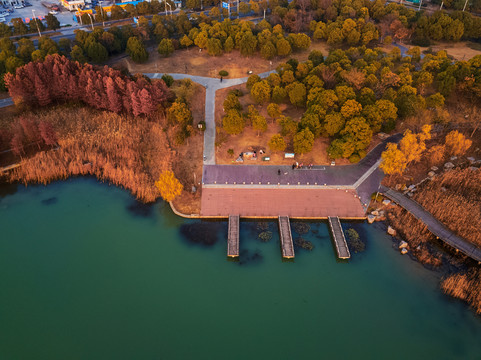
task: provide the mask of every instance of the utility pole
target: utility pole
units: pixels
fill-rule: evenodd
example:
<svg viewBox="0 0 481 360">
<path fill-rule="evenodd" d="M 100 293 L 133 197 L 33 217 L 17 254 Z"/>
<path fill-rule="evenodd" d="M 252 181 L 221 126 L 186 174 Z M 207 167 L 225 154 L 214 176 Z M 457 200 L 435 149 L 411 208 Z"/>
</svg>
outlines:
<svg viewBox="0 0 481 360">
<path fill-rule="evenodd" d="M 239 4 L 239 0 L 237 0 L 237 8 L 238 20 L 240 17 Z"/>
<path fill-rule="evenodd" d="M 420 2 L 418 10 L 419 12 L 421 10 L 422 0 L 420 0 Z"/>
<path fill-rule="evenodd" d="M 38 20 L 35 15 L 34 9 L 32 9 L 32 13 L 36 23 L 39 36 L 40 37 L 41 37 L 40 26 L 39 28 Z"/>
<path fill-rule="evenodd" d="M 466 8 L 468 1 L 469 0 L 466 0 L 462 11 L 464 12 Z"/>
<path fill-rule="evenodd" d="M 444 2 L 443 0 L 440 6 L 440 10 L 442 10 Z"/>
</svg>

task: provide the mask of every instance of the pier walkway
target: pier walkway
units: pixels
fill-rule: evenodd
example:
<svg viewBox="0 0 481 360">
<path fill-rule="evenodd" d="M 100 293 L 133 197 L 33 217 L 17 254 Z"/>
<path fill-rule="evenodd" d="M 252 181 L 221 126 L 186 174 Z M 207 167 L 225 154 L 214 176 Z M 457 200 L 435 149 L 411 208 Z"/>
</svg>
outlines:
<svg viewBox="0 0 481 360">
<path fill-rule="evenodd" d="M 338 258 L 343 259 L 350 259 L 350 253 L 340 222 L 339 217 L 329 217 L 328 219 L 333 238 L 336 248 Z"/>
<path fill-rule="evenodd" d="M 229 215 L 228 232 L 228 240 L 227 257 L 239 257 L 239 215 Z"/>
<path fill-rule="evenodd" d="M 279 216 L 279 230 L 282 249 L 282 254 L 284 258 L 294 258 L 294 250 L 289 218 L 288 216 Z"/>
<path fill-rule="evenodd" d="M 421 205 L 398 192 L 388 188 L 381 186 L 380 191 L 387 197 L 408 211 L 419 220 L 425 224 L 430 232 L 447 244 L 460 251 L 467 256 L 481 263 L 481 249 L 469 242 L 453 233 L 448 229 L 430 213 L 424 209 Z"/>
</svg>

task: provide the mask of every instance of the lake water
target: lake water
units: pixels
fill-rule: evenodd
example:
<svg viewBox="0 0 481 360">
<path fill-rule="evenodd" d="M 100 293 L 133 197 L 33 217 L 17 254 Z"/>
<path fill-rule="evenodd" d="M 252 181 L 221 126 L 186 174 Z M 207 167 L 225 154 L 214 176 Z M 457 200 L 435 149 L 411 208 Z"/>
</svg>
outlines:
<svg viewBox="0 0 481 360">
<path fill-rule="evenodd" d="M 481 359 L 481 317 L 477 316 L 463 303 L 443 295 L 439 289 L 439 275 L 424 268 L 396 251 L 381 225 L 342 224 L 355 227 L 367 244 L 367 251 L 354 255 L 349 263 L 336 262 L 326 223 L 310 224 L 311 232 L 303 237 L 313 242 L 316 248 L 311 252 L 297 248 L 295 262 L 282 262 L 276 223 L 269 223 L 274 236 L 267 244 L 259 241 L 255 222 L 241 222 L 241 255 L 239 263 L 226 260 L 227 222 L 189 221 L 176 217 L 163 202 L 152 206 L 140 206 L 126 191 L 88 179 L 75 179 L 46 186 L 18 187 L 16 192 L 0 197 L 0 359 L 364 359 Z"/>
</svg>

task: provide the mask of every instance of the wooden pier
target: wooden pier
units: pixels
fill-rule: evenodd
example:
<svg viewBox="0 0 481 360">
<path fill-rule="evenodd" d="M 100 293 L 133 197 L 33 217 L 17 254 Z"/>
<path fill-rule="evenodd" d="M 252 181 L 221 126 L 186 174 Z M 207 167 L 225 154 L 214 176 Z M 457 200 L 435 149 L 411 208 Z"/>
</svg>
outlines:
<svg viewBox="0 0 481 360">
<path fill-rule="evenodd" d="M 288 216 L 279 216 L 279 230 L 282 249 L 282 254 L 284 258 L 294 258 L 294 250 L 289 218 Z"/>
<path fill-rule="evenodd" d="M 239 223 L 240 219 L 239 215 L 229 215 L 228 232 L 228 238 L 227 257 L 239 257 Z"/>
<path fill-rule="evenodd" d="M 328 217 L 328 220 L 335 244 L 338 258 L 343 259 L 350 259 L 350 253 L 340 222 L 339 217 Z"/>
</svg>

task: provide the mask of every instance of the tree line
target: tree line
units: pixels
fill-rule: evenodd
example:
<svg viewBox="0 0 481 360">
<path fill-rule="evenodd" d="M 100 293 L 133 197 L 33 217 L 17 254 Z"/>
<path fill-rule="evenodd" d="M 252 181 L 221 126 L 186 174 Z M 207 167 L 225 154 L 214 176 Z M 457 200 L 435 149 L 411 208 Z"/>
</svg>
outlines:
<svg viewBox="0 0 481 360">
<path fill-rule="evenodd" d="M 172 95 L 163 80 L 151 81 L 143 76 L 131 77 L 120 74 L 122 72 L 106 67 L 98 71 L 88 64 L 81 64 L 58 55 L 48 55 L 43 62 L 31 62 L 17 69 L 15 74 L 8 73 L 4 78 L 10 94 L 16 104 L 22 103 L 31 106 L 44 106 L 55 102 L 80 101 L 96 109 L 105 109 L 117 113 L 127 113 L 135 116 L 144 115 L 150 115 L 167 100 L 171 99 Z"/>
</svg>

